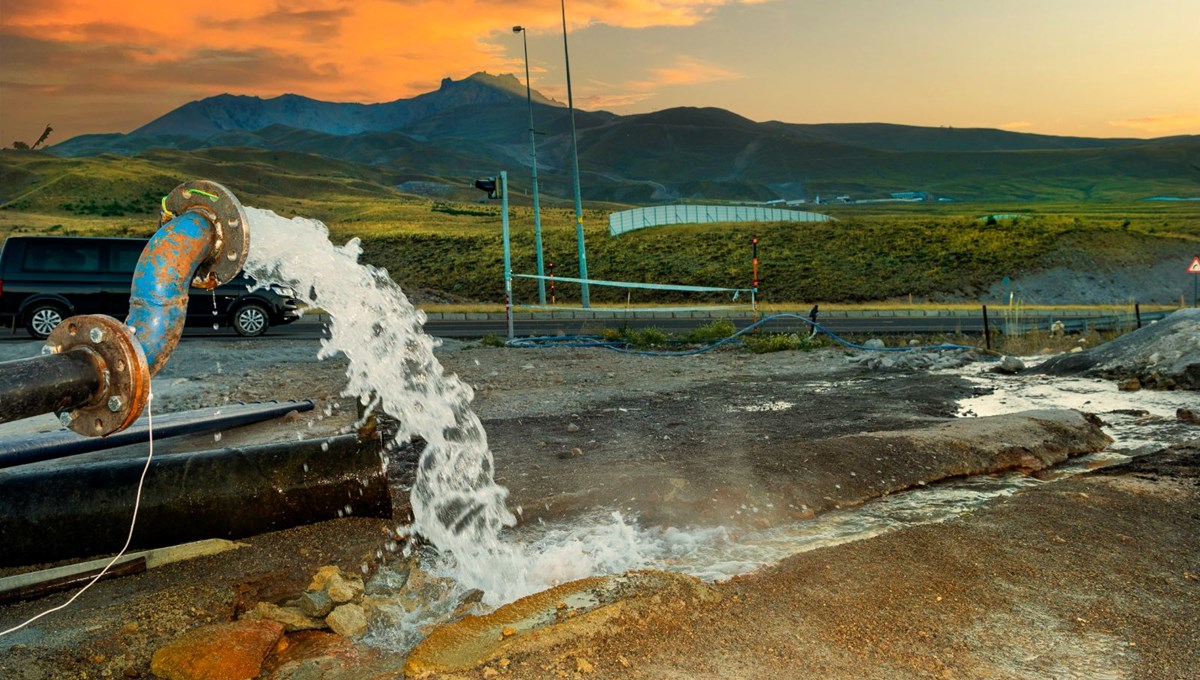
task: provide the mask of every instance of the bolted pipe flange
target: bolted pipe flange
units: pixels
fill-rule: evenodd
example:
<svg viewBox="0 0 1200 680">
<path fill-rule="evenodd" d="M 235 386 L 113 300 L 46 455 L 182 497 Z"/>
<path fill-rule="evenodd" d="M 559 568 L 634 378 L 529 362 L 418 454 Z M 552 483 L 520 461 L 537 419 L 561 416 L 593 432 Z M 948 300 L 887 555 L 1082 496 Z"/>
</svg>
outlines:
<svg viewBox="0 0 1200 680">
<path fill-rule="evenodd" d="M 234 278 L 241 270 L 247 256 L 249 247 L 249 227 L 244 209 L 234 195 L 223 185 L 207 180 L 193 180 L 179 185 L 165 198 L 163 204 L 167 211 L 160 216 L 160 226 L 187 212 L 196 212 L 202 215 L 213 225 L 216 235 L 210 256 L 198 266 L 192 286 L 210 290 Z"/>
<path fill-rule="evenodd" d="M 148 364 L 143 350 L 130 328 L 113 318 L 105 315 L 81 315 L 68 318 L 52 331 L 46 342 L 57 353 L 76 351 L 86 352 L 93 358 L 99 374 L 101 387 L 95 397 L 85 404 L 59 414 L 60 422 L 75 432 L 87 436 L 105 436 L 125 429 L 141 415 L 149 398 L 150 376 Z"/>
</svg>

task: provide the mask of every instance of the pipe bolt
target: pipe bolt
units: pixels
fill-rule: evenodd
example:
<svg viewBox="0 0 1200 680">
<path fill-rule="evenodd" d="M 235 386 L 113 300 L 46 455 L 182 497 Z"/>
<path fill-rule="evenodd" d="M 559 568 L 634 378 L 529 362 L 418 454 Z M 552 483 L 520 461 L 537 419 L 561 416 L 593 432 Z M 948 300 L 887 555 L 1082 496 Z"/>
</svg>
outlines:
<svg viewBox="0 0 1200 680">
<path fill-rule="evenodd" d="M 97 327 L 93 327 L 90 331 L 89 338 L 94 344 L 98 344 L 103 342 L 105 338 L 104 332 L 101 328 Z"/>
<path fill-rule="evenodd" d="M 66 428 L 69 428 L 74 419 L 72 412 L 63 412 L 59 414 L 59 420 L 61 425 Z"/>
<path fill-rule="evenodd" d="M 123 405 L 123 399 L 119 396 L 113 396 L 108 399 L 107 405 L 110 411 L 115 413 L 120 411 Z"/>
</svg>

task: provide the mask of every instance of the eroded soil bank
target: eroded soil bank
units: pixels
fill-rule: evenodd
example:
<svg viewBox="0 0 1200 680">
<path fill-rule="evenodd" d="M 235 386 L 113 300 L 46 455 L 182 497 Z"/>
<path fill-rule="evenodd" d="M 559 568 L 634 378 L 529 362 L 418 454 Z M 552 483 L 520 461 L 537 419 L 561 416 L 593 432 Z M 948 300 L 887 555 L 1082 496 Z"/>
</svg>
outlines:
<svg viewBox="0 0 1200 680">
<path fill-rule="evenodd" d="M 479 625 L 476 618 L 440 630 L 414 651 L 409 660 L 410 675 L 473 678 L 492 670 L 513 677 L 571 677 L 581 672 L 596 678 L 909 678 L 1191 678 L 1200 664 L 1200 517 L 1195 512 L 1200 494 L 1200 441 L 994 502 L 986 509 L 943 523 L 912 527 L 871 539 L 801 554 L 753 574 L 715 585 L 684 581 L 676 575 L 644 576 L 641 592 L 621 597 L 553 625 L 503 638 L 503 627 L 528 617 L 523 601 L 497 611 Z"/>
<path fill-rule="evenodd" d="M 666 599 L 632 597 L 602 626 L 480 663 L 512 677 L 556 677 L 559 673 L 659 677 L 886 677 L 931 675 L 1021 677 L 1093 677 L 1082 650 L 1099 649 L 1117 677 L 1175 677 L 1171 657 L 1186 659 L 1197 628 L 1196 529 L 1194 447 L 1182 450 L 1176 481 L 1145 480 L 1143 471 L 1079 479 L 1022 493 L 964 518 L 801 555 L 750 576 L 706 587 L 676 575 Z M 1033 470 L 1106 445 L 1094 422 L 1072 411 L 990 419 L 953 419 L 957 401 L 981 389 L 958 375 L 905 371 L 877 374 L 849 362 L 842 351 L 757 355 L 721 351 L 684 359 L 623 356 L 592 350 L 510 350 L 453 345 L 439 356 L 475 388 L 501 479 L 524 523 L 566 521 L 593 512 L 619 510 L 645 526 L 728 526 L 759 529 L 951 476 L 1004 468 Z M 234 619 L 243 611 L 301 590 L 321 564 L 370 573 L 388 558 L 385 533 L 395 524 L 350 518 L 245 539 L 246 548 L 100 583 L 74 605 L 0 641 L 0 675 L 17 678 L 148 677 L 152 653 L 191 627 Z M 346 425 L 354 403 L 340 394 L 342 364 L 315 361 L 316 342 L 249 343 L 186 341 L 157 388 L 164 404 L 183 409 L 241 399 L 313 398 L 324 418 L 294 424 L 307 437 Z M 399 677 L 405 656 L 360 647 L 325 664 L 323 678 Z M 63 595 L 0 608 L 0 627 L 7 627 L 66 599 Z M 480 677 L 486 670 L 468 663 L 465 677 Z M 396 464 L 397 493 L 402 496 L 402 466 Z"/>
</svg>

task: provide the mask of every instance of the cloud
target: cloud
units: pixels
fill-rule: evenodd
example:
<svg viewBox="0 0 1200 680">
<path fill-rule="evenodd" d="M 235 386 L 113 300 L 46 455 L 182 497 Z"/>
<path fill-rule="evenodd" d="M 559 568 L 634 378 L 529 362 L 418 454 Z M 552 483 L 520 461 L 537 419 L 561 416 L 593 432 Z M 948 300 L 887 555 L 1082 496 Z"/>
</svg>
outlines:
<svg viewBox="0 0 1200 680">
<path fill-rule="evenodd" d="M 676 55 L 669 65 L 646 68 L 647 77 L 618 83 L 595 80 L 590 81 L 584 93 L 575 97 L 581 108 L 611 110 L 631 107 L 653 98 L 666 88 L 706 84 L 743 78 L 744 74 L 711 64 L 687 55 Z M 560 92 L 552 86 L 544 94 L 565 100 L 565 89 Z"/>
<path fill-rule="evenodd" d="M 5 9 L 0 18 L 0 56 L 5 64 L 0 97 L 21 96 L 22 106 L 0 107 L 0 128 L 27 127 L 30 121 L 52 118 L 64 136 L 106 130 L 81 105 L 77 95 L 103 93 L 129 101 L 124 129 L 131 129 L 189 100 L 225 91 L 270 96 L 291 92 L 322 99 L 371 102 L 388 101 L 434 89 L 443 77 L 460 78 L 479 70 L 517 72 L 523 68 L 519 59 L 509 58 L 510 25 L 519 20 L 533 35 L 558 33 L 562 19 L 558 4 L 529 0 L 500 3 L 487 0 L 215 0 L 189 7 L 152 0 L 111 0 L 102 3 L 77 0 L 3 0 Z M 573 0 L 566 14 L 572 30 L 595 24 L 629 29 L 696 25 L 722 6 L 753 3 L 759 0 Z M 659 86 L 705 77 L 696 65 L 677 64 L 650 75 L 640 94 Z M 640 91 L 627 91 L 626 97 L 636 97 Z"/>
<path fill-rule="evenodd" d="M 703 84 L 742 78 L 743 74 L 710 64 L 694 58 L 680 55 L 668 66 L 650 69 L 651 79 L 641 84 L 652 89 L 668 86 Z"/>
<path fill-rule="evenodd" d="M 1158 135 L 1185 134 L 1200 134 L 1200 113 L 1191 113 L 1164 115 L 1158 115 L 1127 119 L 1109 122 L 1109 125 L 1122 128 L 1133 128 L 1149 134 Z"/>
</svg>

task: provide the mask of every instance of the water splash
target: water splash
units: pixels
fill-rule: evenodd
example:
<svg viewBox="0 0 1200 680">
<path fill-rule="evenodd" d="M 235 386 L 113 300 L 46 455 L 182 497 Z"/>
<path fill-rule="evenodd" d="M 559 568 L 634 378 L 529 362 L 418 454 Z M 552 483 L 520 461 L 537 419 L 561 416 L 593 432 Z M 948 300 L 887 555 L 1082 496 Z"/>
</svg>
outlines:
<svg viewBox="0 0 1200 680">
<path fill-rule="evenodd" d="M 304 303 L 324 309 L 331 316 L 329 335 L 321 340 L 320 359 L 340 355 L 349 360 L 344 395 L 358 396 L 369 412 L 377 408 L 399 420 L 398 441 L 405 442 L 418 435 L 426 441 L 411 494 L 414 519 L 411 529 L 454 557 L 457 567 L 456 578 L 466 585 L 499 595 L 504 589 L 504 577 L 496 572 L 515 567 L 523 560 L 515 547 L 501 542 L 499 531 L 516 523 L 504 504 L 508 491 L 493 481 L 493 460 L 481 422 L 469 406 L 474 391 L 455 375 L 447 375 L 434 355 L 435 340 L 423 332 L 425 314 L 414 307 L 386 271 L 357 262 L 362 250 L 357 238 L 338 248 L 330 242 L 327 227 L 319 221 L 303 218 L 285 219 L 270 211 L 245 208 L 254 236 L 244 270 L 261 283 L 288 286 Z"/>
</svg>

